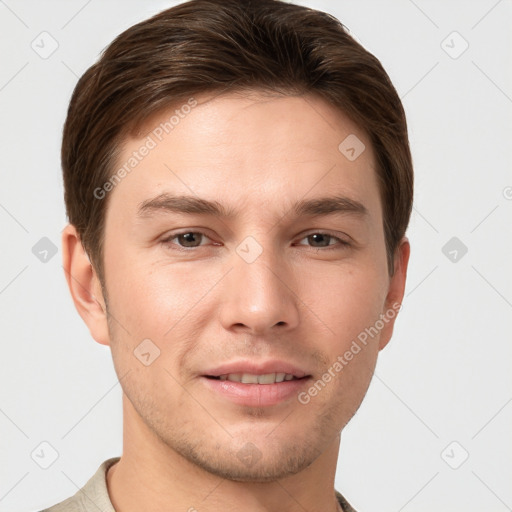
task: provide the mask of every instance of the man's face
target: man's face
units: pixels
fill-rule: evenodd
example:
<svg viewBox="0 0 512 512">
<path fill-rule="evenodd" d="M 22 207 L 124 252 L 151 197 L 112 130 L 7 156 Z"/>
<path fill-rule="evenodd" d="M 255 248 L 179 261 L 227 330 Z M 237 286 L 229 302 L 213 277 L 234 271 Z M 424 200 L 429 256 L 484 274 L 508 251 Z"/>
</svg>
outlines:
<svg viewBox="0 0 512 512">
<path fill-rule="evenodd" d="M 378 352 L 390 337 L 392 321 L 367 340 L 340 371 L 332 368 L 365 330 L 372 327 L 391 308 L 381 205 L 371 143 L 363 132 L 339 112 L 315 97 L 272 98 L 226 95 L 215 98 L 197 97 L 198 102 L 167 134 L 157 127 L 172 116 L 175 108 L 152 119 L 139 139 L 127 139 L 117 169 L 145 144 L 151 149 L 110 193 L 105 226 L 104 261 L 108 301 L 110 342 L 115 367 L 129 402 L 125 415 L 160 442 L 211 473 L 237 480 L 271 480 L 302 471 L 326 450 L 356 411 L 369 385 Z M 254 375 L 292 373 L 294 379 L 271 384 L 253 383 Z M 334 197 L 347 199 L 336 204 L 300 210 L 294 205 Z M 232 216 L 201 211 L 193 204 L 200 199 L 213 202 Z M 354 146 L 354 134 L 367 148 L 355 159 L 362 147 L 338 149 L 341 142 Z M 189 202 L 172 200 L 187 195 Z M 238 382 L 241 372 L 248 383 Z"/>
</svg>

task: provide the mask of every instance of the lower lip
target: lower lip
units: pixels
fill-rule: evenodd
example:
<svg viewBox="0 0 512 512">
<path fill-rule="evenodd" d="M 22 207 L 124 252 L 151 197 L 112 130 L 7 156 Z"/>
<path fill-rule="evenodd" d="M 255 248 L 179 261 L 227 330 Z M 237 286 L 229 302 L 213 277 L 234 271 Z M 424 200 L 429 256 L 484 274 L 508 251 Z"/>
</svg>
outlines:
<svg viewBox="0 0 512 512">
<path fill-rule="evenodd" d="M 297 396 L 300 391 L 306 386 L 310 379 L 309 377 L 272 384 L 243 384 L 238 382 L 200 377 L 203 381 L 211 390 L 234 403 L 240 405 L 258 407 L 275 405 Z"/>
</svg>

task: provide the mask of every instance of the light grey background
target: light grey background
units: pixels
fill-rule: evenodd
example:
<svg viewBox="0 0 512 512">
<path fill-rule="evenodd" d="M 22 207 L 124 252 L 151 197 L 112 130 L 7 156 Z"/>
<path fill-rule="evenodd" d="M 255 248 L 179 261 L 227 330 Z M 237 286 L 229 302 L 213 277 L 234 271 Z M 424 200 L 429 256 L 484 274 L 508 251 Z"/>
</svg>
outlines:
<svg viewBox="0 0 512 512">
<path fill-rule="evenodd" d="M 512 172 L 512 30 L 512 2 L 508 0 L 455 1 L 399 0 L 304 0 L 298 3 L 331 12 L 383 63 L 405 104 L 416 175 L 415 205 L 408 234 L 412 247 L 406 294 L 393 339 L 381 356 L 365 402 L 343 434 L 335 485 L 359 511 L 512 511 L 512 356 L 510 330 L 512 307 Z M 0 369 L 0 510 L 14 512 L 36 511 L 74 494 L 107 458 L 122 454 L 121 392 L 108 349 L 94 342 L 71 303 L 61 266 L 60 233 L 66 221 L 60 167 L 60 137 L 69 99 L 77 78 L 96 60 L 101 50 L 122 30 L 178 1 L 73 1 L 0 0 L 0 106 L 1 110 L 0 199 L 1 260 L 0 271 L 1 346 Z M 45 236 L 59 249 L 53 257 L 36 245 Z M 47 470 L 39 467 L 52 461 L 52 449 L 40 443 L 48 442 L 59 456 Z M 58 47 L 51 56 L 45 55 L 57 42 Z M 455 245 L 442 249 L 453 236 Z"/>
</svg>

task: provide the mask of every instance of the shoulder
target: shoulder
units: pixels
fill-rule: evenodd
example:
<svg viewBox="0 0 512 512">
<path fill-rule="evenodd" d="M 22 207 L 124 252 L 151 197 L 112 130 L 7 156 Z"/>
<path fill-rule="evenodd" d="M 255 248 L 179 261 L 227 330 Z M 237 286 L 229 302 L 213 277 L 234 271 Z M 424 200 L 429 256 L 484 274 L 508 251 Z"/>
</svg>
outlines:
<svg viewBox="0 0 512 512">
<path fill-rule="evenodd" d="M 335 490 L 335 494 L 343 510 L 343 512 L 357 512 L 339 492 Z"/>
<path fill-rule="evenodd" d="M 40 512 L 85 512 L 91 509 L 87 508 L 87 504 L 84 500 L 84 496 L 80 495 L 81 491 L 78 491 L 75 495 L 49 508 L 45 509 Z"/>
<path fill-rule="evenodd" d="M 106 482 L 106 472 L 110 466 L 119 461 L 120 457 L 115 457 L 106 460 L 100 465 L 96 472 L 87 482 L 87 483 L 72 496 L 63 501 L 41 511 L 42 512 L 96 512 L 100 510 L 103 512 L 115 512 L 109 497 Z"/>
</svg>

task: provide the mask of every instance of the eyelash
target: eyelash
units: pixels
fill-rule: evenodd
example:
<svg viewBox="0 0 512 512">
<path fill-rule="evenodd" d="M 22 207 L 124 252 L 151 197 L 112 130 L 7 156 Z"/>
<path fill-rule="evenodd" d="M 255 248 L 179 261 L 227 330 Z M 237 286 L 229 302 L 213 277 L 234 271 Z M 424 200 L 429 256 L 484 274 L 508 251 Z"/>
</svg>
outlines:
<svg viewBox="0 0 512 512">
<path fill-rule="evenodd" d="M 321 251 L 341 249 L 351 247 L 350 243 L 328 232 L 322 231 L 315 231 L 303 236 L 300 240 L 302 240 L 316 234 L 327 236 L 338 241 L 338 244 L 330 245 L 323 247 L 310 247 L 311 250 Z M 185 251 L 191 251 L 195 249 L 199 249 L 202 245 L 195 247 L 182 247 L 176 244 L 172 244 L 171 241 L 180 236 L 186 234 L 198 234 L 203 236 L 209 238 L 203 231 L 184 231 L 179 233 L 175 233 L 161 241 L 166 246 L 172 248 L 172 250 Z"/>
</svg>

